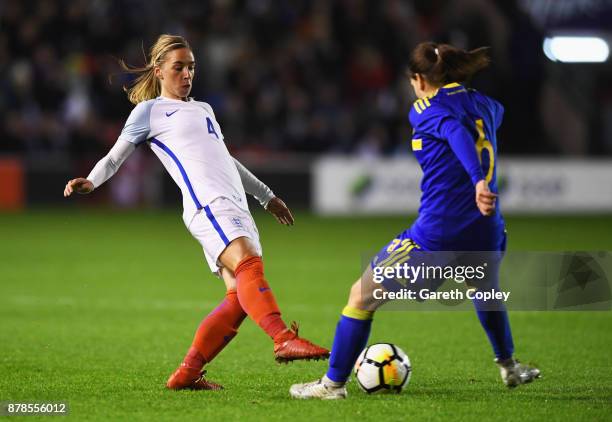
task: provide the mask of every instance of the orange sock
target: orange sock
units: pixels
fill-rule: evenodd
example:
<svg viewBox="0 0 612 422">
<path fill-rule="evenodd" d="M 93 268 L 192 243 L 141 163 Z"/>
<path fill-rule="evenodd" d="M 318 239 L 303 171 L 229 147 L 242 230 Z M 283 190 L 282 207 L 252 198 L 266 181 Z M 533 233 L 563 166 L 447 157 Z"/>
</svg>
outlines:
<svg viewBox="0 0 612 422">
<path fill-rule="evenodd" d="M 226 294 L 225 298 L 201 323 L 196 332 L 192 345 L 184 359 L 184 363 L 189 367 L 193 367 L 202 368 L 204 364 L 212 361 L 215 357 L 233 338 L 237 333 L 238 328 L 246 316 L 246 314 L 239 303 L 236 290 L 229 290 Z"/>
<path fill-rule="evenodd" d="M 238 298 L 242 307 L 249 316 L 273 339 L 287 330 L 287 328 L 280 316 L 280 310 L 270 287 L 264 277 L 263 263 L 260 257 L 255 256 L 243 259 L 237 266 L 234 272 L 237 282 Z"/>
</svg>

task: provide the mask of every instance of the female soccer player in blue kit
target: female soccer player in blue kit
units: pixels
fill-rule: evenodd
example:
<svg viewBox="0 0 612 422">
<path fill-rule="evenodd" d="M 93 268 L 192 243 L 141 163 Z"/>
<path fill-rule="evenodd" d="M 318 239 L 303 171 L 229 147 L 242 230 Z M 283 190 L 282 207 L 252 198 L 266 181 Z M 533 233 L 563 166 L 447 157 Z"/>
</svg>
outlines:
<svg viewBox="0 0 612 422">
<path fill-rule="evenodd" d="M 490 63 L 486 47 L 467 52 L 447 44 L 420 43 L 412 53 L 409 66 L 411 82 L 418 99 L 410 110 L 409 118 L 413 128 L 412 149 L 423 171 L 421 204 L 418 217 L 414 224 L 382 248 L 362 276 L 352 287 L 348 302 L 337 325 L 328 372 L 320 379 L 309 383 L 292 385 L 289 393 L 296 398 L 340 399 L 346 397 L 346 384 L 359 353 L 367 344 L 374 311 L 385 302 L 374 299 L 373 290 L 382 286 L 373 282 L 373 267 L 402 250 L 405 259 L 411 251 L 497 251 L 501 254 L 505 249 L 506 238 L 503 218 L 496 206 L 496 154 L 497 150 L 496 131 L 502 122 L 503 108 L 497 101 L 461 84 Z M 509 388 L 529 382 L 541 375 L 539 369 L 519 363 L 513 356 L 514 347 L 507 313 L 501 302 L 492 310 L 489 304 L 473 300 L 480 321 L 491 343 L 503 381 Z M 493 287 L 498 288 L 496 275 Z"/>
</svg>

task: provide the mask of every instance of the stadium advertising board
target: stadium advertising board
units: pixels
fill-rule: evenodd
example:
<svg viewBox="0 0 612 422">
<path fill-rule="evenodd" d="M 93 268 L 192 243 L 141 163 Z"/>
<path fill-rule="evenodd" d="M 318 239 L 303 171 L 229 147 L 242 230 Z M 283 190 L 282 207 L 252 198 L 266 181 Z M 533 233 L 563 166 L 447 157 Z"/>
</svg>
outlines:
<svg viewBox="0 0 612 422">
<path fill-rule="evenodd" d="M 498 169 L 498 181 L 500 193 L 499 203 L 503 213 L 550 213 L 607 212 L 612 211 L 612 184 L 605 182 L 612 180 L 612 160 L 600 160 L 556 159 L 552 160 L 520 159 L 501 159 Z M 363 159 L 329 157 L 321 159 L 314 164 L 312 175 L 313 179 L 313 205 L 316 212 L 323 215 L 364 214 L 400 214 L 417 212 L 420 196 L 421 169 L 413 158 Z"/>
</svg>

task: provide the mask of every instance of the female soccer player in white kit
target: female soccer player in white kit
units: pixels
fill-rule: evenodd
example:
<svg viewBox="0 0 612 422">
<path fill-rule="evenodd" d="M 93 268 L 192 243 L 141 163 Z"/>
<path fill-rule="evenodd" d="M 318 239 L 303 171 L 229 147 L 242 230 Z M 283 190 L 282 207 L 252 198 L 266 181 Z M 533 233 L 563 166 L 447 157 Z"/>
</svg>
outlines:
<svg viewBox="0 0 612 422">
<path fill-rule="evenodd" d="M 204 379 L 203 366 L 214 358 L 237 333 L 239 326 L 247 314 L 274 340 L 274 353 L 276 360 L 285 362 L 298 359 L 312 359 L 327 358 L 330 352 L 298 336 L 297 325 L 287 328 L 280 316 L 280 311 L 263 273 L 262 252 L 257 229 L 248 209 L 245 190 L 254 196 L 282 224 L 293 225 L 293 217 L 283 201 L 229 154 L 224 142 L 223 134 L 210 105 L 190 98 L 195 65 L 192 49 L 183 37 L 162 34 L 151 48 L 149 62 L 145 67 L 125 70 L 139 75 L 132 86 L 126 90 L 130 101 L 136 105 L 129 117 L 117 141 L 106 157 L 99 161 L 87 177 L 70 180 L 65 187 L 64 196 L 69 196 L 74 192 L 85 194 L 91 192 L 111 177 L 137 146 L 146 143 L 158 157 L 181 190 L 183 198 L 183 220 L 189 231 L 201 244 L 211 270 L 223 277 L 228 291 L 223 302 L 204 319 L 196 332 L 193 343 L 180 367 L 168 378 L 167 387 L 173 389 L 220 389 L 220 385 Z"/>
</svg>

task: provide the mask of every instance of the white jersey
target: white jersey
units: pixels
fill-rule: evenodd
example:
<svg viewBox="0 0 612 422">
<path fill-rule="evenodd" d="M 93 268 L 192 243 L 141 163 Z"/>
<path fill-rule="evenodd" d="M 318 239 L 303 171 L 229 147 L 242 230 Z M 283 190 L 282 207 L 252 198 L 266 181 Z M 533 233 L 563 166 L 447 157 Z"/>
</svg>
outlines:
<svg viewBox="0 0 612 422">
<path fill-rule="evenodd" d="M 182 192 L 184 209 L 183 218 L 187 226 L 198 210 L 205 209 L 215 198 L 226 197 L 243 209 L 248 211 L 248 206 L 241 178 L 236 166 L 226 147 L 221 129 L 209 104 L 193 100 L 183 101 L 159 97 L 137 104 L 129 116 L 118 140 L 138 145 L 146 142 L 163 164 Z"/>
</svg>

